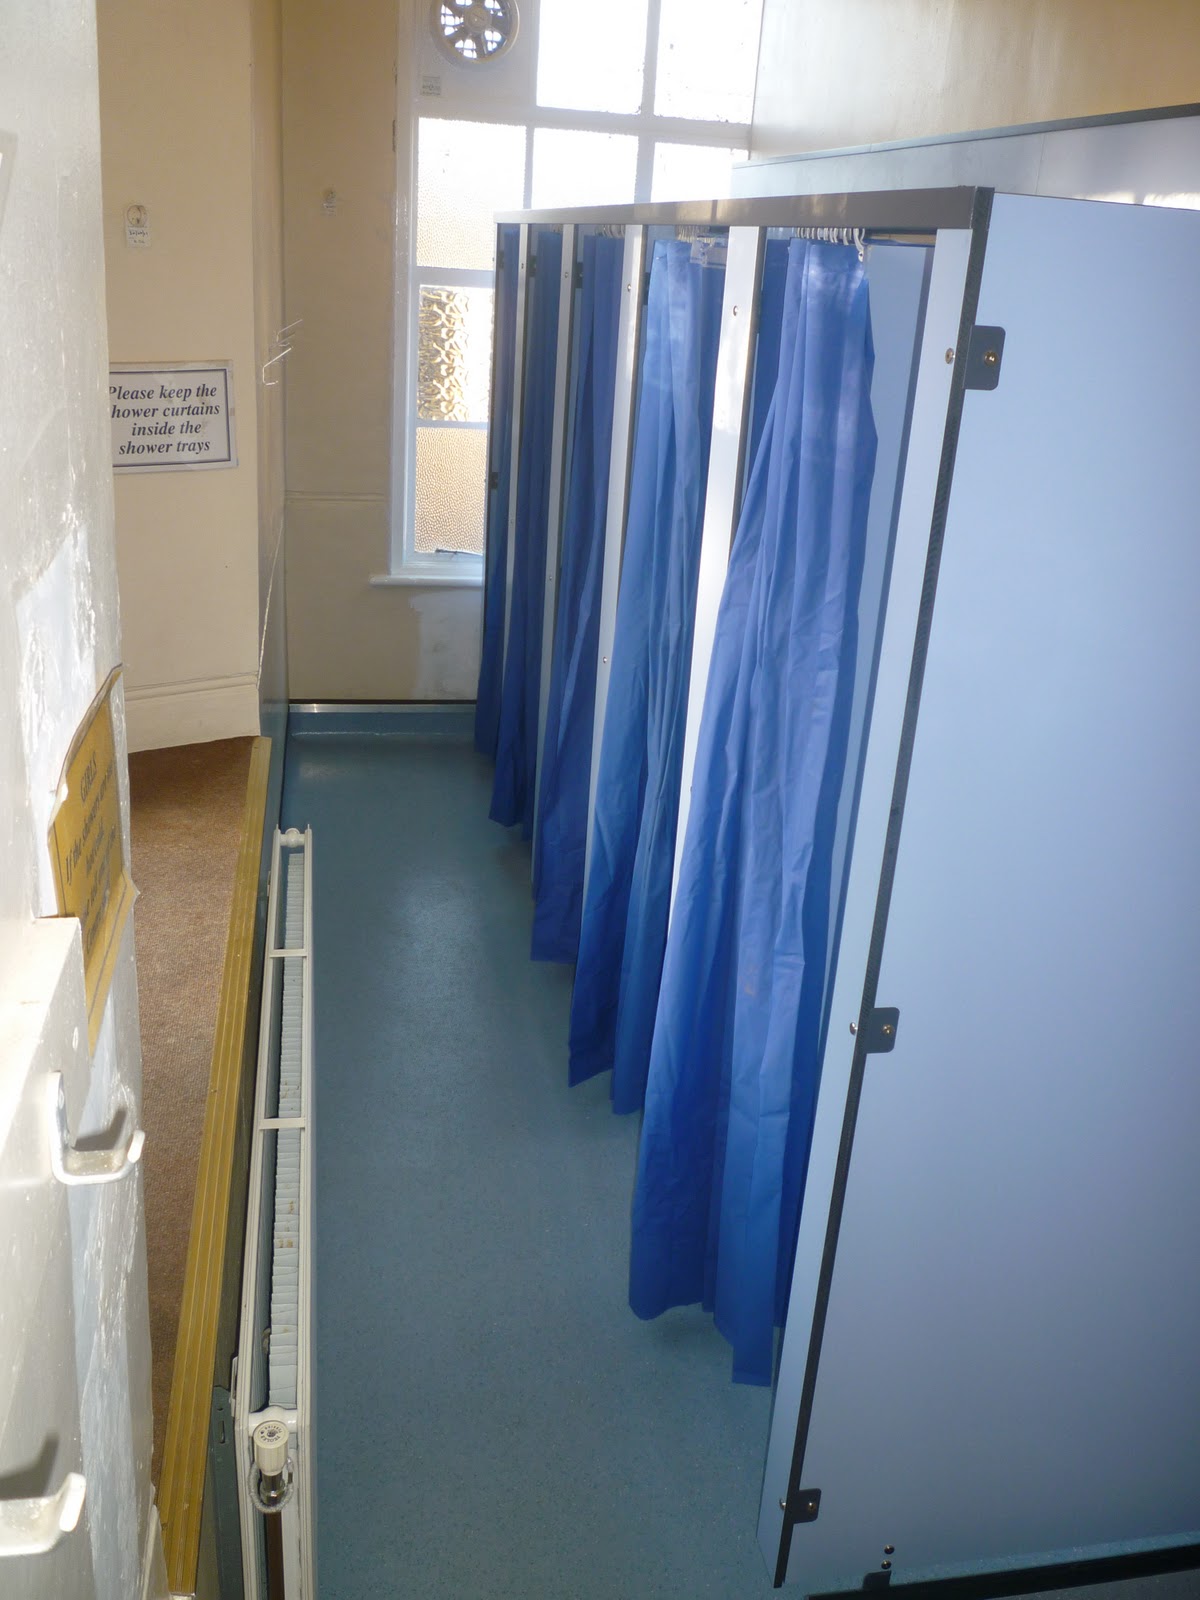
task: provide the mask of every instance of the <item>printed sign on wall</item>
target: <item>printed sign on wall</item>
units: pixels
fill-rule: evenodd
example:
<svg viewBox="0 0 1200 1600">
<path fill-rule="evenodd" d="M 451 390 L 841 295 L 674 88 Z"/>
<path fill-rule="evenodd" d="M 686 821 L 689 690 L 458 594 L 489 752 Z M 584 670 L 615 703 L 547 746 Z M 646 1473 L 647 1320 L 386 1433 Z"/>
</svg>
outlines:
<svg viewBox="0 0 1200 1600">
<path fill-rule="evenodd" d="M 94 1049 L 114 969 L 120 937 L 135 897 L 125 858 L 111 701 L 120 668 L 114 670 L 93 702 L 68 751 L 59 785 L 57 806 L 51 821 L 50 840 L 60 916 L 77 917 L 81 923 L 90 1046 Z"/>
<path fill-rule="evenodd" d="M 232 368 L 228 365 L 183 364 L 168 367 L 131 365 L 110 368 L 109 396 L 112 437 L 112 463 L 115 471 L 156 471 L 237 466 L 233 421 Z"/>
</svg>

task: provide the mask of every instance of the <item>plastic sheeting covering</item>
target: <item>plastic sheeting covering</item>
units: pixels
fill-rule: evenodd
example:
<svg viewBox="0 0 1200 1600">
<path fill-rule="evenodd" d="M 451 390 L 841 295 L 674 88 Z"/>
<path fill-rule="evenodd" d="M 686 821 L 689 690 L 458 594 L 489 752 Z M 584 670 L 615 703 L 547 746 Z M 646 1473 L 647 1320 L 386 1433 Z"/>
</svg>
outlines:
<svg viewBox="0 0 1200 1600">
<path fill-rule="evenodd" d="M 533 958 L 573 962 L 577 957 L 582 907 L 615 378 L 624 245 L 620 238 L 586 236 L 582 251 L 583 276 L 574 362 L 573 422 L 565 504 L 556 620 L 542 757 L 541 789 L 534 845 L 534 914 L 531 951 Z"/>
<path fill-rule="evenodd" d="M 655 1028 L 634 1202 L 630 1300 L 637 1315 L 650 1318 L 672 1306 L 702 1301 L 732 1345 L 735 1380 L 770 1382 L 774 1327 L 785 1307 L 814 1107 L 830 918 L 833 841 L 846 761 L 860 582 L 876 442 L 869 393 L 873 361 L 866 279 L 853 248 L 795 241 L 790 246 L 778 381 L 734 543 L 717 625 L 695 768 L 692 798 Z"/>
<path fill-rule="evenodd" d="M 477 693 L 474 734 L 476 749 L 494 759 L 499 731 L 500 697 L 504 648 L 504 626 L 511 471 L 517 296 L 519 273 L 519 225 L 507 224 L 500 226 L 495 289 L 496 311 L 493 362 L 493 400 L 488 449 L 489 483 L 486 516 L 484 608 L 480 675 Z"/>
<path fill-rule="evenodd" d="M 525 838 L 532 835 L 535 795 L 550 468 L 556 367 L 562 233 L 539 228 L 530 246 L 537 266 L 529 288 L 512 584 L 499 713 L 495 771 L 490 817 L 505 826 L 520 824 Z"/>
<path fill-rule="evenodd" d="M 613 1109 L 632 1112 L 642 1105 L 668 920 L 698 569 L 724 277 L 723 267 L 701 264 L 688 242 L 656 242 L 652 259 L 623 563 L 596 794 L 592 841 L 570 1025 L 570 1080 L 574 1084 L 611 1066 Z"/>
</svg>

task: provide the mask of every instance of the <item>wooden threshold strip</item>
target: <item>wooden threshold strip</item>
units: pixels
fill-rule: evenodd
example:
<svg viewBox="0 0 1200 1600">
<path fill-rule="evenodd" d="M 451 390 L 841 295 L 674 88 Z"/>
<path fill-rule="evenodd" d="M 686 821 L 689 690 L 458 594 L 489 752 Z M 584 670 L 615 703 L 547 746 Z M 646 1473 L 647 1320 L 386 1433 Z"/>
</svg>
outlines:
<svg viewBox="0 0 1200 1600">
<path fill-rule="evenodd" d="M 252 747 L 243 820 L 238 852 L 191 1225 L 158 1499 L 170 1588 L 177 1595 L 195 1592 L 213 1386 L 242 1072 L 244 1067 L 262 848 L 272 741 L 260 736 Z"/>
</svg>

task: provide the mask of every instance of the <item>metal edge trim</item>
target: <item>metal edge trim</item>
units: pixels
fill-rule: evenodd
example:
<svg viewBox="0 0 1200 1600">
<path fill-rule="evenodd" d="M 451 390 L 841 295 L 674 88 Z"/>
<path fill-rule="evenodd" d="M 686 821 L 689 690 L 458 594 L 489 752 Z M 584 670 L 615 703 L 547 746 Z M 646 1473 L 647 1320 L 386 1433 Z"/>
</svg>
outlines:
<svg viewBox="0 0 1200 1600">
<path fill-rule="evenodd" d="M 972 186 L 938 188 L 605 206 L 537 211 L 497 212 L 496 224 L 515 222 L 538 226 L 621 224 L 655 226 L 858 227 L 871 230 L 926 232 L 942 228 L 971 228 L 979 190 Z"/>
</svg>

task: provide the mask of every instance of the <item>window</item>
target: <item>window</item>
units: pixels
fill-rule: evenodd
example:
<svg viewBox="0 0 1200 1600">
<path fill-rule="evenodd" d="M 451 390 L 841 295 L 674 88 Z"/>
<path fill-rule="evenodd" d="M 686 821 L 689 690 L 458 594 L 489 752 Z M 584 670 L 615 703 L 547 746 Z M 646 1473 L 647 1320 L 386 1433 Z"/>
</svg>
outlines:
<svg viewBox="0 0 1200 1600">
<path fill-rule="evenodd" d="M 526 127 L 421 117 L 416 127 L 416 222 L 410 282 L 411 341 L 415 354 L 407 397 L 408 429 L 405 563 L 411 567 L 456 567 L 477 578 L 470 559 L 483 555 L 486 457 L 492 327 L 494 229 L 491 219 L 494 210 L 520 208 L 525 193 Z M 486 140 L 486 159 L 481 159 L 481 137 Z"/>
<path fill-rule="evenodd" d="M 511 50 L 494 62 L 471 68 L 447 64 L 422 31 L 417 39 L 415 80 L 402 88 L 397 120 L 398 188 L 402 200 L 398 230 L 392 570 L 398 581 L 481 582 L 493 299 L 494 212 L 727 194 L 732 163 L 746 156 L 763 0 L 609 0 L 600 26 L 581 29 L 578 0 L 522 0 L 520 31 Z M 416 27 L 424 31 L 426 7 L 416 6 Z"/>
</svg>

